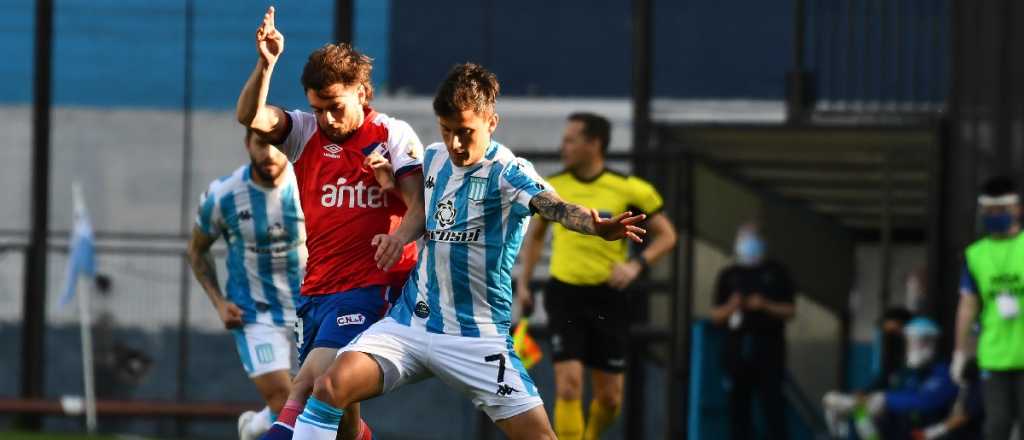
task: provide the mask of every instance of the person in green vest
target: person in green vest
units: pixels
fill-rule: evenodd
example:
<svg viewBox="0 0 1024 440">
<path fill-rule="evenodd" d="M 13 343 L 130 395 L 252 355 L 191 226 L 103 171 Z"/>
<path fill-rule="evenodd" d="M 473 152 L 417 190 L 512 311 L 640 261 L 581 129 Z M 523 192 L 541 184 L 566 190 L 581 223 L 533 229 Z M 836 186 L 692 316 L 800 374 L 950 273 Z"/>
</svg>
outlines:
<svg viewBox="0 0 1024 440">
<path fill-rule="evenodd" d="M 1024 238 L 1020 226 L 1021 205 L 1015 184 L 1009 177 L 990 178 L 982 187 L 978 202 L 986 235 L 968 247 L 965 253 L 966 260 L 960 283 L 960 298 L 956 321 L 956 343 L 951 370 L 953 381 L 962 382 L 963 367 L 970 356 L 970 334 L 976 318 L 981 325 L 977 343 L 977 361 L 982 373 L 982 391 L 986 413 L 984 430 L 986 440 L 1009 440 L 1014 423 L 1024 421 L 1024 319 L 1021 315 L 1021 300 L 1024 295 Z"/>
</svg>

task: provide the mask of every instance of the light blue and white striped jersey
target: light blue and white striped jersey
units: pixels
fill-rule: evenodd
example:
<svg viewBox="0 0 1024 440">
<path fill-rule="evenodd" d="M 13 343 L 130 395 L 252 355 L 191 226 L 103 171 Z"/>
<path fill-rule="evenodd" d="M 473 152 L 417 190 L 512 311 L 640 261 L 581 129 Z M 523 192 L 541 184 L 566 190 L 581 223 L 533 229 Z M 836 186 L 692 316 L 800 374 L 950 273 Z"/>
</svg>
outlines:
<svg viewBox="0 0 1024 440">
<path fill-rule="evenodd" d="M 424 154 L 424 198 L 426 214 L 426 234 L 416 267 L 405 286 L 400 301 L 389 314 L 400 323 L 425 329 L 430 332 L 474 337 L 508 335 L 511 322 L 511 271 L 520 247 L 531 213 L 529 202 L 537 194 L 550 188 L 528 161 L 518 158 L 506 147 L 493 141 L 481 161 L 469 167 L 458 167 L 453 164 L 443 143 L 436 143 L 427 147 Z"/>
<path fill-rule="evenodd" d="M 300 294 L 300 286 L 305 272 L 307 256 L 305 228 L 294 171 L 290 163 L 286 166 L 284 183 L 274 189 L 265 188 L 252 181 L 249 165 L 244 165 L 229 175 L 212 182 L 206 192 L 201 196 L 196 225 L 202 232 L 212 237 L 224 236 L 228 246 L 227 263 L 228 275 L 226 297 L 242 309 L 244 323 L 263 323 L 277 325 L 292 325 L 296 320 L 296 301 Z"/>
</svg>

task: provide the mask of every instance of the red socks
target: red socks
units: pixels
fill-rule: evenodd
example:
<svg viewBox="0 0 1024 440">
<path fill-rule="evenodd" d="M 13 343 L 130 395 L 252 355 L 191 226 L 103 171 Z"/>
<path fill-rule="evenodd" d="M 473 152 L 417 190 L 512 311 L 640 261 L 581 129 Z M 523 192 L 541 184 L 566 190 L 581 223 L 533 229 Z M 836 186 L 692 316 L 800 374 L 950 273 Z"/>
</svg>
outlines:
<svg viewBox="0 0 1024 440">
<path fill-rule="evenodd" d="M 357 440 L 373 440 L 373 436 L 372 431 L 369 425 L 365 421 L 361 419 L 360 422 L 361 427 L 360 428 L 360 434 Z"/>
<path fill-rule="evenodd" d="M 288 399 L 277 418 L 278 422 L 285 424 L 290 427 L 294 427 L 296 422 L 297 417 L 301 414 L 306 402 Z"/>
</svg>

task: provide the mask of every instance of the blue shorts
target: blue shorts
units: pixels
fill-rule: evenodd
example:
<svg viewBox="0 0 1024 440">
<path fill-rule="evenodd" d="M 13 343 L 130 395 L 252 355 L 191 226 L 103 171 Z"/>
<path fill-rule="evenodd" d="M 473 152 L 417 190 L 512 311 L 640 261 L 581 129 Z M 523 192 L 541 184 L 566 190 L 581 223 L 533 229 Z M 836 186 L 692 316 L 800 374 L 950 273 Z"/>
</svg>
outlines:
<svg viewBox="0 0 1024 440">
<path fill-rule="evenodd" d="M 311 296 L 301 296 L 297 305 L 297 313 L 298 321 L 296 325 L 299 362 L 300 366 L 308 354 L 315 348 L 325 348 L 340 349 L 374 323 L 384 317 L 400 292 L 394 291 L 388 286 L 369 286 L 331 294 Z"/>
</svg>

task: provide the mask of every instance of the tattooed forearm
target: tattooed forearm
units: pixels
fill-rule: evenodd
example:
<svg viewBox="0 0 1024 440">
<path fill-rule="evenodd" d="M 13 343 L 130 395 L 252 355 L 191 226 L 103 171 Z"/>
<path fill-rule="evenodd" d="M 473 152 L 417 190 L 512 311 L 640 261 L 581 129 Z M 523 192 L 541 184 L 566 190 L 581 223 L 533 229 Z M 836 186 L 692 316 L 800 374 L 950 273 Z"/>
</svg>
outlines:
<svg viewBox="0 0 1024 440">
<path fill-rule="evenodd" d="M 211 254 L 208 251 L 200 254 L 191 256 L 190 261 L 193 272 L 196 278 L 205 289 L 209 290 L 210 286 L 219 286 L 214 261 Z"/>
<path fill-rule="evenodd" d="M 593 219 L 589 210 L 581 206 L 565 202 L 550 192 L 543 192 L 534 197 L 530 202 L 535 211 L 547 220 L 557 222 L 569 229 L 574 231 L 594 235 L 596 231 Z"/>
<path fill-rule="evenodd" d="M 193 271 L 195 277 L 214 304 L 223 299 L 223 294 L 221 293 L 217 276 L 215 262 L 209 250 L 212 240 L 194 233 L 193 237 L 188 248 L 188 260 Z"/>
</svg>

